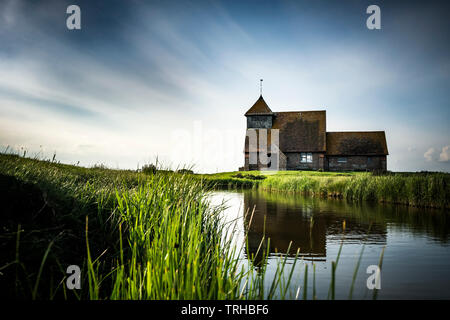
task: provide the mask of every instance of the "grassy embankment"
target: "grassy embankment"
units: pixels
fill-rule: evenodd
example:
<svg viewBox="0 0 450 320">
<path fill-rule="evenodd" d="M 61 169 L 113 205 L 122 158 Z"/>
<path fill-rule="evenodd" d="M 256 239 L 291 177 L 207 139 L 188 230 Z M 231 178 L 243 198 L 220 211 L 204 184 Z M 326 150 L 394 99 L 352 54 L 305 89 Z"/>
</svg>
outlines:
<svg viewBox="0 0 450 320">
<path fill-rule="evenodd" d="M 223 234 L 234 230 L 220 222 L 221 207 L 212 207 L 208 200 L 208 193 L 203 182 L 189 174 L 172 173 L 167 171 L 145 174 L 139 172 L 98 168 L 86 168 L 60 164 L 53 161 L 41 161 L 10 155 L 0 154 L 0 177 L 2 214 L 0 218 L 0 296 L 27 299 L 79 298 L 84 299 L 226 299 L 285 298 L 292 274 L 284 276 L 282 271 L 286 260 L 280 259 L 280 270 L 273 279 L 271 290 L 264 290 L 264 270 L 256 272 L 252 265 L 241 265 L 235 248 Z M 67 290 L 65 283 L 67 275 L 66 268 L 70 265 L 78 265 L 81 269 L 81 290 Z"/>
<path fill-rule="evenodd" d="M 249 172 L 232 172 L 198 176 L 220 188 L 244 188 L 248 187 L 261 189 L 269 191 L 298 192 L 315 196 L 343 198 L 352 201 L 369 201 L 402 204 L 421 207 L 450 208 L 450 173 L 388 173 L 381 176 L 366 172 L 357 172 L 341 173 L 331 172 L 297 171 L 263 172 L 251 171 Z"/>
<path fill-rule="evenodd" d="M 30 299 L 77 298 L 86 299 L 223 299 L 290 298 L 292 273 L 283 271 L 286 260 L 281 257 L 278 271 L 270 281 L 269 290 L 265 285 L 265 264 L 256 271 L 251 263 L 240 265 L 235 247 L 223 235 L 234 230 L 220 222 L 221 208 L 211 206 L 208 200 L 208 189 L 217 183 L 217 187 L 234 186 L 309 192 L 322 189 L 316 186 L 324 183 L 330 189 L 332 183 L 352 186 L 353 179 L 375 179 L 367 174 L 341 174 L 288 172 L 262 175 L 257 172 L 234 177 L 235 173 L 207 176 L 158 171 L 148 174 L 133 171 L 86 168 L 60 164 L 50 160 L 40 161 L 17 156 L 0 154 L 0 178 L 2 213 L 0 217 L 0 296 Z M 81 266 L 81 290 L 66 290 L 66 267 L 74 264 Z M 420 182 L 436 179 L 441 182 L 441 189 L 448 193 L 447 175 L 417 175 Z M 332 299 L 335 286 L 330 285 Z M 302 287 L 306 288 L 306 275 Z M 304 290 L 303 298 L 309 297 Z"/>
</svg>

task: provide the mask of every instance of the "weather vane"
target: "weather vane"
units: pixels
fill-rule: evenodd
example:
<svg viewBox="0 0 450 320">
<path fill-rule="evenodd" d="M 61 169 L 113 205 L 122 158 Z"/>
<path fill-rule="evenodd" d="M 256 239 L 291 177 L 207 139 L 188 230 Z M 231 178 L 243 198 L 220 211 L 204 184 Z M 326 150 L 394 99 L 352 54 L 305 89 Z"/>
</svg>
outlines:
<svg viewBox="0 0 450 320">
<path fill-rule="evenodd" d="M 260 95 L 262 95 L 262 85 L 263 79 L 260 79 Z"/>
</svg>

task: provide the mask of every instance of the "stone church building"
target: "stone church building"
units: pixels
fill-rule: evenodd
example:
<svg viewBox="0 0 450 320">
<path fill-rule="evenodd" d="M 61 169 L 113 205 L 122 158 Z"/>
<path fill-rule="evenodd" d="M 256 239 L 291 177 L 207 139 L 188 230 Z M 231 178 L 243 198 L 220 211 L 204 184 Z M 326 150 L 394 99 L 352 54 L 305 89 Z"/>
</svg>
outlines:
<svg viewBox="0 0 450 320">
<path fill-rule="evenodd" d="M 245 142 L 245 166 L 239 170 L 310 170 L 337 171 L 385 171 L 387 167 L 386 162 L 388 151 L 384 131 L 333 132 L 326 132 L 326 110 L 316 111 L 273 112 L 266 103 L 261 95 L 255 103 L 245 114 L 247 121 L 247 130 Z"/>
</svg>

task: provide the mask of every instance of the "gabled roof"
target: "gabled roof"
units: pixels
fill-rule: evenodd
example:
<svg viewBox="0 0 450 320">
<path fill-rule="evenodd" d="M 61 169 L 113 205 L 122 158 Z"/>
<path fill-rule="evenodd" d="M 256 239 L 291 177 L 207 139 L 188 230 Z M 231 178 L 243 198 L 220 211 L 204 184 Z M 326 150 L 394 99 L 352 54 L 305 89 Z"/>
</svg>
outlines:
<svg viewBox="0 0 450 320">
<path fill-rule="evenodd" d="M 326 152 L 326 111 L 322 110 L 320 111 L 308 111 L 286 112 L 276 112 L 275 115 L 272 128 L 280 130 L 280 148 L 282 152 Z"/>
<path fill-rule="evenodd" d="M 327 155 L 341 155 L 345 156 L 358 155 L 388 155 L 385 133 L 384 131 L 370 131 L 368 132 L 327 132 L 326 137 L 327 151 Z"/>
<path fill-rule="evenodd" d="M 245 113 L 245 116 L 252 115 L 272 115 L 273 113 L 266 103 L 261 95 L 251 108 Z"/>
<path fill-rule="evenodd" d="M 274 117 L 272 129 L 279 129 L 279 148 L 283 153 L 288 152 L 326 152 L 326 111 L 300 111 L 298 112 L 279 112 L 273 113 Z M 272 133 L 270 129 L 247 129 L 247 134 L 245 144 L 245 152 L 265 150 L 259 144 L 260 131 L 265 131 L 267 136 L 267 151 L 271 152 Z M 250 145 L 249 136 L 256 133 L 256 141 L 254 146 Z"/>
</svg>

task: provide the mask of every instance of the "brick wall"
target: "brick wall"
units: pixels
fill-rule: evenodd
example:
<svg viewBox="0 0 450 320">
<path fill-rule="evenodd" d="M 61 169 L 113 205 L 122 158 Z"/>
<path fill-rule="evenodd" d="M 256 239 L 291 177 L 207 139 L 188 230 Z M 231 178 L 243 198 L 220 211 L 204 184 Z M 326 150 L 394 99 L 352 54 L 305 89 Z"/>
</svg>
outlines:
<svg viewBox="0 0 450 320">
<path fill-rule="evenodd" d="M 269 163 L 263 163 L 260 161 L 259 154 L 257 153 L 252 153 L 253 156 L 257 159 L 257 163 L 250 163 L 251 154 L 247 152 L 245 154 L 245 161 L 244 170 L 246 171 L 251 170 L 249 171 L 256 170 L 265 170 L 269 169 L 276 168 L 279 161 L 278 154 L 268 155 L 269 159 Z M 271 168 L 268 168 L 270 164 Z"/>
<path fill-rule="evenodd" d="M 344 157 L 332 156 L 328 156 L 328 171 L 355 171 L 378 170 L 386 171 L 386 156 L 350 156 Z M 339 162 L 339 158 L 340 160 L 346 159 L 346 162 Z"/>
<path fill-rule="evenodd" d="M 332 156 L 328 156 L 324 158 L 322 153 L 312 153 L 312 163 L 300 163 L 301 156 L 300 153 L 282 153 L 278 159 L 274 159 L 273 165 L 276 166 L 276 161 L 279 161 L 279 170 L 315 170 L 322 169 L 325 171 L 355 171 L 378 170 L 387 171 L 386 156 L 350 156 L 344 157 Z M 258 164 L 253 165 L 249 164 L 249 153 L 245 153 L 245 163 L 244 170 L 259 170 L 267 168 L 267 165 L 262 165 L 258 160 Z M 337 161 L 341 158 L 345 158 L 347 160 L 345 163 Z"/>
<path fill-rule="evenodd" d="M 301 153 L 297 153 L 289 152 L 290 153 L 285 153 L 287 159 L 286 164 L 287 171 L 288 170 L 313 170 L 324 169 L 323 164 L 323 160 L 321 161 L 319 156 L 324 154 L 320 153 L 312 153 L 312 163 L 303 163 L 299 160 L 301 160 Z"/>
</svg>

